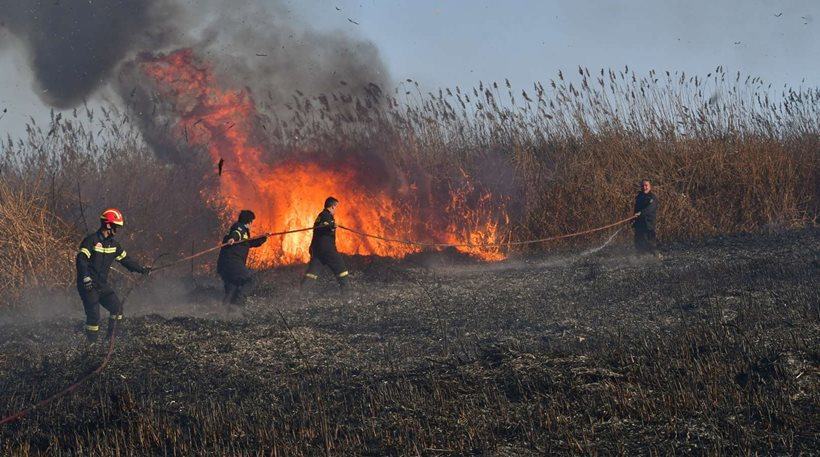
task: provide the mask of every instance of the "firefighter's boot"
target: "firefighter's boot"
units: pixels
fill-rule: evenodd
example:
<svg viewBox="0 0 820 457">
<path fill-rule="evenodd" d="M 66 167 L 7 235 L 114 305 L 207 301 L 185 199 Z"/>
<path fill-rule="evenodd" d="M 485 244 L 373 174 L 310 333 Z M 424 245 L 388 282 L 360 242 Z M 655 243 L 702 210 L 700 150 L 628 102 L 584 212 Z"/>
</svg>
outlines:
<svg viewBox="0 0 820 457">
<path fill-rule="evenodd" d="M 86 338 L 89 343 L 95 343 L 98 341 L 99 333 L 99 325 L 85 325 L 85 334 Z"/>
<path fill-rule="evenodd" d="M 345 297 L 349 295 L 349 284 L 347 274 L 343 275 L 345 276 L 339 276 L 338 278 L 339 288 L 341 296 Z"/>
</svg>

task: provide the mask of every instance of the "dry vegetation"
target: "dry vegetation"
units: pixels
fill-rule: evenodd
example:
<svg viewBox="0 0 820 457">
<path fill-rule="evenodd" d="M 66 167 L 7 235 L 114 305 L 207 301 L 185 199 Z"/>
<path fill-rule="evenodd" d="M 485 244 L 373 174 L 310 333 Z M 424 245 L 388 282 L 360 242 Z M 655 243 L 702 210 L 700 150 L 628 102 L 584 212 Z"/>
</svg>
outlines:
<svg viewBox="0 0 820 457">
<path fill-rule="evenodd" d="M 758 79 L 725 74 L 721 68 L 703 78 L 677 73 L 654 73 L 641 77 L 626 69 L 594 72 L 579 67 L 578 74 L 515 91 L 508 82 L 483 84 L 471 89 L 453 88 L 423 95 L 414 82 L 403 82 L 391 96 L 372 85 L 366 98 L 352 98 L 340 92 L 312 97 L 295 94 L 286 114 L 258 99 L 259 111 L 269 114 L 258 121 L 274 156 L 374 153 L 410 176 L 423 176 L 431 183 L 425 192 L 444 194 L 466 174 L 472 178 L 477 193 L 489 191 L 511 211 L 508 232 L 513 239 L 535 238 L 603 225 L 630 213 L 636 179 L 653 178 L 662 204 L 660 236 L 664 241 L 815 223 L 818 209 L 817 175 L 820 146 L 820 89 L 773 89 Z M 206 162 L 204 151 L 189 150 L 186 144 L 164 145 L 186 160 L 168 160 L 168 153 L 157 158 L 129 116 L 112 109 L 95 112 L 81 108 L 70 114 L 53 116 L 44 128 L 31 121 L 26 138 L 3 143 L 2 175 L 9 191 L 36 196 L 44 210 L 68 223 L 71 230 L 53 235 L 74 242 L 96 224 L 95 215 L 104 206 L 119 206 L 128 213 L 127 244 L 150 260 L 162 255 L 180 255 L 212 242 L 220 230 L 220 210 L 207 203 L 217 181 L 214 165 Z M 0 280 L 14 276 L 0 267 Z M 163 133 L 150 132 L 154 142 Z"/>
<path fill-rule="evenodd" d="M 11 188 L 4 180 L 0 185 L 0 231 L 3 235 L 0 239 L 0 298 L 0 303 L 14 303 L 24 291 L 23 286 L 38 287 L 70 284 L 73 279 L 73 255 L 75 250 L 70 247 L 70 240 L 66 238 L 71 232 L 70 227 L 46 210 L 46 205 L 40 193 L 35 189 L 30 192 Z"/>
<path fill-rule="evenodd" d="M 202 194 L 216 177 L 209 165 L 202 165 L 195 154 L 188 163 L 172 165 L 158 160 L 124 116 L 113 109 L 96 114 L 90 110 L 77 109 L 70 115 L 53 115 L 47 127 L 41 128 L 32 118 L 25 138 L 14 140 L 9 137 L 4 145 L 0 168 L 6 198 L 1 200 L 3 214 L 10 218 L 2 222 L 28 228 L 30 232 L 10 231 L 5 239 L 0 256 L 19 256 L 24 248 L 24 258 L 30 259 L 38 276 L 19 275 L 7 264 L 0 265 L 0 284 L 14 279 L 15 289 L 27 286 L 51 287 L 66 284 L 64 263 L 73 271 L 73 259 L 82 236 L 98 228 L 98 213 L 106 207 L 117 206 L 127 212 L 126 228 L 121 235 L 123 243 L 148 262 L 163 256 L 174 255 L 209 244 L 219 224 L 218 211 L 203 202 Z M 6 302 L 9 295 L 1 295 L 0 303 Z M 62 268 L 51 268 L 58 263 Z"/>
<path fill-rule="evenodd" d="M 663 205 L 662 236 L 668 240 L 759 229 L 768 226 L 791 226 L 816 221 L 818 207 L 817 176 L 820 146 L 820 89 L 783 89 L 780 93 L 756 78 L 728 75 L 719 67 L 705 79 L 680 73 L 651 74 L 642 78 L 629 70 L 592 72 L 580 67 L 573 83 L 562 74 L 545 88 L 540 82 L 518 93 L 508 81 L 422 94 L 415 83 L 408 80 L 389 98 L 373 87 L 371 99 L 363 102 L 338 95 L 313 99 L 294 97 L 291 120 L 275 122 L 268 128 L 279 142 L 291 145 L 296 151 L 322 148 L 384 151 L 408 169 L 420 168 L 436 178 L 447 180 L 464 170 L 498 197 L 509 196 L 513 204 L 512 237 L 531 238 L 603 225 L 629 212 L 636 181 L 642 177 L 652 178 Z"/>
</svg>

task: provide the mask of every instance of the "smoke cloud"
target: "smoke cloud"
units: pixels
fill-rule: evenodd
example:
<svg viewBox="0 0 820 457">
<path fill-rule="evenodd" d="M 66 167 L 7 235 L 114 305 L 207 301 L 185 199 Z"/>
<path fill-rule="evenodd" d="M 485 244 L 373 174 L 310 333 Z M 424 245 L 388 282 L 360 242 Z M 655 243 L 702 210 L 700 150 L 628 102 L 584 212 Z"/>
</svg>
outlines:
<svg viewBox="0 0 820 457">
<path fill-rule="evenodd" d="M 344 31 L 329 32 L 316 30 L 309 22 L 290 13 L 281 1 L 269 2 L 265 9 L 255 0 L 234 2 L 235 8 L 217 8 L 222 11 L 204 29 L 197 54 L 211 62 L 221 79 L 232 81 L 234 86 L 248 87 L 257 99 L 266 99 L 274 108 L 289 100 L 296 90 L 309 95 L 332 92 L 345 92 L 354 95 L 364 93 L 366 87 L 372 83 L 384 88 L 391 82 L 377 47 L 372 41 L 356 37 Z"/>
<path fill-rule="evenodd" d="M 265 6 L 258 0 L 223 2 L 212 0 L 185 3 L 180 0 L 108 0 L 101 2 L 57 0 L 0 0 L 0 51 L 9 46 L 23 46 L 35 77 L 35 88 L 45 103 L 58 108 L 67 108 L 77 105 L 116 78 L 122 64 L 142 52 L 167 51 L 182 47 L 191 47 L 229 83 L 251 89 L 255 95 L 264 96 L 274 105 L 284 103 L 296 89 L 309 95 L 338 89 L 342 83 L 352 93 L 362 91 L 369 82 L 385 86 L 390 80 L 375 43 L 340 32 L 323 32 L 316 30 L 307 22 L 293 16 L 281 1 L 265 2 Z M 127 102 L 132 89 L 120 85 L 120 94 Z M 8 40 L 9 33 L 18 39 Z"/>
<path fill-rule="evenodd" d="M 18 42 L 24 47 L 35 77 L 35 88 L 45 103 L 60 108 L 71 107 L 83 101 L 108 81 L 123 58 L 136 50 L 158 48 L 172 41 L 174 33 L 172 22 L 180 9 L 167 0 L 109 0 L 102 2 L 46 0 L 0 0 L 0 28 L 5 28 L 18 38 Z"/>
</svg>

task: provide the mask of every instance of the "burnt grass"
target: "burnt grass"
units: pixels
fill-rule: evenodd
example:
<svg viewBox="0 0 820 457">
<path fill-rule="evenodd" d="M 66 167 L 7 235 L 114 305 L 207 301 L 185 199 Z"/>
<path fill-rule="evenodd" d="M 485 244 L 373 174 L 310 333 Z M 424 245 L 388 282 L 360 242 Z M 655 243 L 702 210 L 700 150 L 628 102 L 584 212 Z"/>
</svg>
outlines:
<svg viewBox="0 0 820 457">
<path fill-rule="evenodd" d="M 31 455 L 459 455 L 626 454 L 812 454 L 819 451 L 818 381 L 820 244 L 817 228 L 776 234 L 740 235 L 664 246 L 665 259 L 639 258 L 618 245 L 590 255 L 557 254 L 486 265 L 445 253 L 402 260 L 353 259 L 352 296 L 339 298 L 329 277 L 300 295 L 294 287 L 299 270 L 283 269 L 261 273 L 257 293 L 243 309 L 226 315 L 213 297 L 218 289 L 200 285 L 163 304 L 148 291 L 128 299 L 125 326 L 110 366 L 80 390 L 0 429 L 0 454 Z M 0 417 L 60 390 L 101 361 L 105 347 L 88 347 L 81 333 L 80 302 L 69 295 L 64 314 L 30 320 L 24 308 L 9 312 L 0 329 Z"/>
</svg>

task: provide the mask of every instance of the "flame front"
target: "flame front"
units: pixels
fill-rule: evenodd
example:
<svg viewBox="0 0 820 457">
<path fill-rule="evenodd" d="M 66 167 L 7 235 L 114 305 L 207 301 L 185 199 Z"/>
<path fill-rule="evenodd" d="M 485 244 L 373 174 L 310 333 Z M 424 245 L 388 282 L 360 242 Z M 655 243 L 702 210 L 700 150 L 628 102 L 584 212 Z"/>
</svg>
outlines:
<svg viewBox="0 0 820 457">
<path fill-rule="evenodd" d="M 451 192 L 451 201 L 440 211 L 447 222 L 438 231 L 430 221 L 423 221 L 414 205 L 396 200 L 387 190 L 375 190 L 362 184 L 366 171 L 357 169 L 353 164 L 335 164 L 331 168 L 311 161 L 291 160 L 274 163 L 265 160 L 266 151 L 255 121 L 260 116 L 249 91 L 221 88 L 209 66 L 200 62 L 191 49 L 182 49 L 166 55 L 143 56 L 139 63 L 141 71 L 152 79 L 154 88 L 170 106 L 176 118 L 173 132 L 177 139 L 193 146 L 206 148 L 213 162 L 224 160 L 225 170 L 219 181 L 219 197 L 214 200 L 233 210 L 252 209 L 258 216 L 255 232 L 293 230 L 312 226 L 327 196 L 333 196 L 342 201 L 335 216 L 339 223 L 363 232 L 387 238 L 458 244 L 492 244 L 500 242 L 502 229 L 489 204 L 490 194 L 481 199 L 478 208 L 468 208 L 463 192 Z M 273 238 L 254 253 L 253 264 L 269 266 L 304 262 L 308 260 L 311 231 Z M 421 250 L 418 246 L 363 238 L 347 232 L 337 232 L 337 245 L 341 253 L 401 257 Z M 466 246 L 457 249 L 484 260 L 499 260 L 505 256 L 497 247 Z"/>
</svg>

